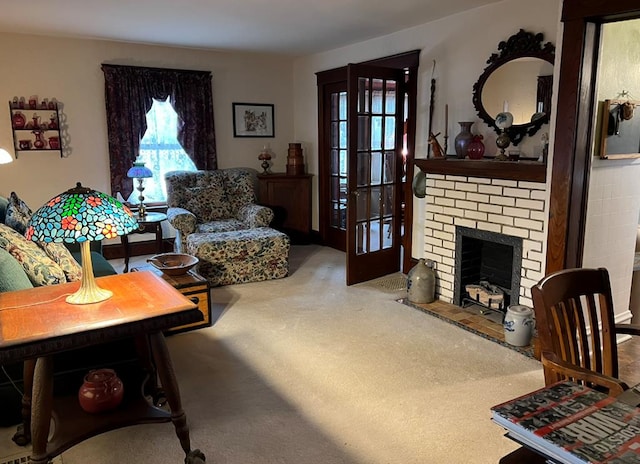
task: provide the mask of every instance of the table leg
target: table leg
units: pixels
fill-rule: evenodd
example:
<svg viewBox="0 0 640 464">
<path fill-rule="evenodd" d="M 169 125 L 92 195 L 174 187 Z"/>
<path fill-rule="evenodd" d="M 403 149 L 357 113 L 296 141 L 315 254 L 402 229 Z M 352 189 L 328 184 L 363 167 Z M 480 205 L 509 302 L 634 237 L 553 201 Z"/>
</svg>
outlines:
<svg viewBox="0 0 640 464">
<path fill-rule="evenodd" d="M 38 358 L 35 365 L 35 369 L 33 387 L 33 394 L 31 414 L 32 448 L 31 464 L 46 464 L 50 461 L 47 455 L 47 444 L 52 414 L 53 394 L 53 359 L 48 355 L 47 357 Z"/>
<path fill-rule="evenodd" d="M 182 448 L 186 454 L 185 464 L 196 464 L 205 462 L 204 454 L 197 449 L 191 450 L 188 425 L 186 415 L 182 408 L 179 388 L 170 356 L 165 340 L 164 336 L 160 331 L 149 336 L 153 357 L 155 361 L 158 375 L 171 410 L 171 419 L 173 423 Z"/>
<path fill-rule="evenodd" d="M 156 230 L 156 253 L 159 254 L 163 252 L 163 235 L 162 230 L 161 223 L 157 223 L 155 224 Z"/>
<path fill-rule="evenodd" d="M 128 236 L 126 235 L 122 235 L 121 238 L 121 243 L 123 247 L 124 257 L 124 261 L 125 265 L 123 271 L 125 273 L 127 273 L 129 269 L 129 245 Z"/>
<path fill-rule="evenodd" d="M 29 359 L 24 362 L 23 367 L 23 387 L 22 408 L 21 412 L 22 416 L 22 424 L 17 427 L 17 430 L 12 439 L 18 446 L 25 446 L 31 442 L 31 410 L 32 396 L 33 382 L 36 359 Z"/>
</svg>

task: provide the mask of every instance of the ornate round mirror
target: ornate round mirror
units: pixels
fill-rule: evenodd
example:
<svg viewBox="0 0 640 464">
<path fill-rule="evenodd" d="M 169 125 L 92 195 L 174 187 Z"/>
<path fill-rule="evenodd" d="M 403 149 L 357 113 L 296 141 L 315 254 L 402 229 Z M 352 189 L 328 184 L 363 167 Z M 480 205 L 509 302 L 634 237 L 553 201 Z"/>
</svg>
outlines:
<svg viewBox="0 0 640 464">
<path fill-rule="evenodd" d="M 548 123 L 551 107 L 551 95 L 553 66 L 555 55 L 555 47 L 549 42 L 543 45 L 543 33 L 535 34 L 521 30 L 498 45 L 499 52 L 492 54 L 487 61 L 488 65 L 473 87 L 473 103 L 479 117 L 500 135 L 501 131 L 497 126 L 495 120 L 498 113 L 507 111 L 513 114 L 513 125 L 506 130 L 513 145 L 517 145 L 526 135 L 533 136 L 543 124 Z"/>
</svg>

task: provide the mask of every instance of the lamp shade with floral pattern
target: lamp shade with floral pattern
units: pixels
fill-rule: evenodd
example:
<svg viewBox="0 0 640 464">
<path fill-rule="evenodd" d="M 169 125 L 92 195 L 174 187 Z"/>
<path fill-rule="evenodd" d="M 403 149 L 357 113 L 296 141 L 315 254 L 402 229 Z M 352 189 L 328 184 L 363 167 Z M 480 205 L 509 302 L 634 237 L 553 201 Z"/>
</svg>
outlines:
<svg viewBox="0 0 640 464">
<path fill-rule="evenodd" d="M 130 233 L 138 228 L 138 223 L 131 210 L 116 199 L 106 194 L 84 187 L 79 182 L 76 187 L 54 197 L 32 215 L 24 236 L 29 240 L 49 243 L 53 242 L 80 243 L 83 275 L 80 290 L 67 298 L 67 302 L 74 304 L 87 304 L 105 300 L 111 296 L 111 292 L 98 287 L 94 279 L 89 242 L 113 238 Z"/>
</svg>

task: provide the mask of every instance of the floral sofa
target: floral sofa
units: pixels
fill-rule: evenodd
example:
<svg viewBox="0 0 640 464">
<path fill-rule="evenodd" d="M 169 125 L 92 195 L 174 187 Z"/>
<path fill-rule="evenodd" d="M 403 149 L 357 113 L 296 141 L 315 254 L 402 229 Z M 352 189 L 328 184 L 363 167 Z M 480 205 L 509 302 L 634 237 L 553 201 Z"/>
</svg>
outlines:
<svg viewBox="0 0 640 464">
<path fill-rule="evenodd" d="M 269 227 L 274 215 L 271 209 L 256 204 L 257 171 L 247 168 L 230 168 L 210 171 L 174 171 L 166 174 L 168 217 L 169 222 L 176 230 L 175 251 L 188 253 L 199 258 L 200 262 L 198 270 L 213 286 L 217 286 L 281 278 L 287 276 L 289 271 L 288 260 L 290 241 L 287 235 Z"/>
</svg>

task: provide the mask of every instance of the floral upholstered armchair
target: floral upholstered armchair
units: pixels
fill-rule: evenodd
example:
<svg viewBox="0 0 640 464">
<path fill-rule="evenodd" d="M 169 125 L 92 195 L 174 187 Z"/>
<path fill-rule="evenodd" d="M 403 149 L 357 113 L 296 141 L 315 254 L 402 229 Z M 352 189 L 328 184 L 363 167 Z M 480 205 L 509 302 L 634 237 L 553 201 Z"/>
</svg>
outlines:
<svg viewBox="0 0 640 464">
<path fill-rule="evenodd" d="M 168 217 L 169 222 L 176 230 L 175 250 L 181 253 L 188 237 L 192 233 L 204 234 L 252 229 L 262 227 L 268 227 L 273 218 L 273 210 L 256 204 L 256 193 L 257 171 L 247 168 L 231 168 L 209 171 L 174 171 L 166 174 Z"/>
</svg>

